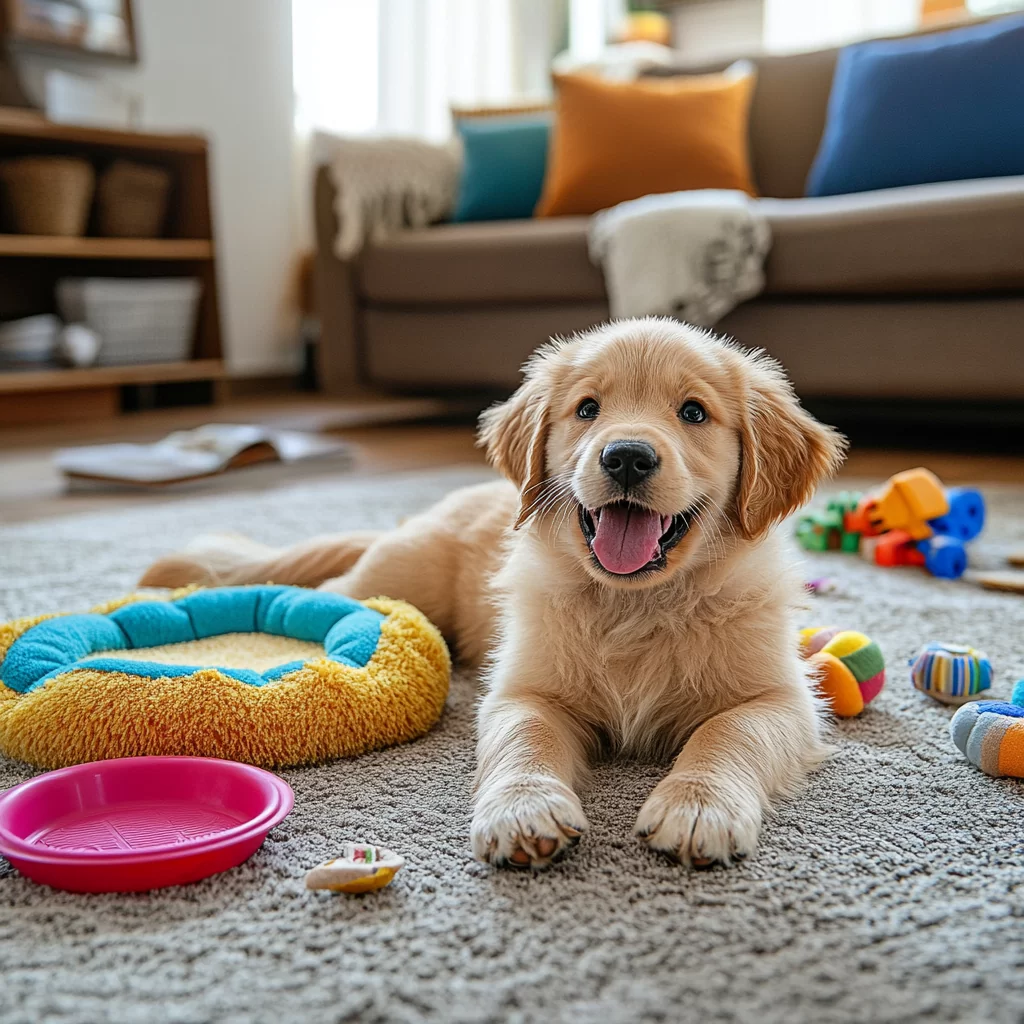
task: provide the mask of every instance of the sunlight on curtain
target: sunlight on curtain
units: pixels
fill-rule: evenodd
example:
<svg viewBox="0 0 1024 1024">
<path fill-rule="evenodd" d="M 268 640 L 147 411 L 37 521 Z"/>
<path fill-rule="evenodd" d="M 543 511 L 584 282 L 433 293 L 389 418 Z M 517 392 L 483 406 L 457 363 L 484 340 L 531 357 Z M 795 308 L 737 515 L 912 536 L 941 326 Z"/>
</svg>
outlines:
<svg viewBox="0 0 1024 1024">
<path fill-rule="evenodd" d="M 447 137 L 451 130 L 450 106 L 505 105 L 538 88 L 537 76 L 528 69 L 536 68 L 539 49 L 544 71 L 552 53 L 549 28 L 558 5 L 550 0 L 380 0 L 380 130 L 393 134 L 410 134 L 438 140 Z M 542 77 L 539 88 L 546 87 Z"/>
<path fill-rule="evenodd" d="M 293 0 L 293 69 L 296 129 L 303 132 L 320 129 L 341 134 L 364 133 L 376 129 L 379 112 L 379 0 Z"/>
<path fill-rule="evenodd" d="M 293 0 L 296 125 L 298 132 L 320 129 L 341 134 L 387 133 L 442 139 L 451 133 L 450 106 L 505 105 L 525 97 L 544 96 L 549 88 L 550 57 L 564 44 L 567 0 Z M 586 0 L 602 7 L 609 0 Z"/>
<path fill-rule="evenodd" d="M 844 44 L 858 39 L 910 31 L 919 23 L 920 0 L 764 0 L 764 46 L 768 52 L 790 52 L 815 49 Z"/>
<path fill-rule="evenodd" d="M 627 0 L 569 0 L 569 49 L 574 59 L 579 62 L 589 62 L 600 56 L 624 21 L 628 7 Z"/>
</svg>

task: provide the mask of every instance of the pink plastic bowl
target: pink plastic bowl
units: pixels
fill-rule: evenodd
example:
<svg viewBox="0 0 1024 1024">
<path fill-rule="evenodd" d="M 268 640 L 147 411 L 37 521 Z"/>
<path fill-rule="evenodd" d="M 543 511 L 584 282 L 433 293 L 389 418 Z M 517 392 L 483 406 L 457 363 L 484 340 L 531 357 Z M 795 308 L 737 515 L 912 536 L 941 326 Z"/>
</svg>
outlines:
<svg viewBox="0 0 1024 1024">
<path fill-rule="evenodd" d="M 59 889 L 80 892 L 142 891 L 193 882 L 241 864 L 259 848 L 269 831 L 290 813 L 295 799 L 287 783 L 262 769 L 226 760 L 185 757 L 137 757 L 94 762 L 47 773 L 0 794 L 0 851 L 24 876 Z"/>
</svg>

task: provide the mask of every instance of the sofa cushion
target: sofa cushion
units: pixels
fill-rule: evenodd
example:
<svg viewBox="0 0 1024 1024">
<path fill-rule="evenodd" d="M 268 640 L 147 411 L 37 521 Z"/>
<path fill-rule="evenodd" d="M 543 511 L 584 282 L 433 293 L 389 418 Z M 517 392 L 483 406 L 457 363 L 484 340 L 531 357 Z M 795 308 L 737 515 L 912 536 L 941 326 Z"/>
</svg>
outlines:
<svg viewBox="0 0 1024 1024">
<path fill-rule="evenodd" d="M 923 293 L 1024 288 L 1024 176 L 903 187 L 834 197 L 758 201 L 771 226 L 774 241 L 766 266 L 766 292 L 778 294 L 830 294 Z"/>
<path fill-rule="evenodd" d="M 509 221 L 441 225 L 422 230 L 403 232 L 367 246 L 359 265 L 359 290 L 371 301 L 387 304 L 431 304 L 488 302 L 605 301 L 603 273 L 589 261 L 587 249 L 588 217 L 543 220 Z"/>
<path fill-rule="evenodd" d="M 548 111 L 529 115 L 471 117 L 456 120 L 456 128 L 463 145 L 463 163 L 456 208 L 452 219 L 457 222 L 528 218 L 532 216 L 543 186 L 553 114 Z"/>
<path fill-rule="evenodd" d="M 766 266 L 766 293 L 781 295 L 973 292 L 1024 287 L 1024 176 L 908 187 L 833 197 L 757 201 L 772 228 L 773 244 Z M 405 232 L 368 246 L 359 266 L 359 289 L 371 302 L 387 305 L 436 305 L 493 302 L 604 302 L 605 292 L 602 272 L 588 260 L 587 243 L 588 217 L 450 225 Z"/>
<path fill-rule="evenodd" d="M 738 189 L 755 195 L 748 150 L 749 107 L 756 76 L 750 62 L 738 62 L 721 74 L 623 82 L 607 80 L 590 74 L 556 75 L 556 114 L 543 189 L 535 214 L 539 217 L 589 214 L 644 195 L 704 188 Z"/>
<path fill-rule="evenodd" d="M 753 178 L 760 195 L 784 198 L 803 196 L 808 173 L 819 146 L 825 123 L 828 100 L 838 49 L 779 55 L 762 54 L 752 58 L 757 72 L 749 119 L 749 144 Z M 704 74 L 724 71 L 730 62 L 721 61 L 697 66 L 674 66 L 651 68 L 644 72 L 645 77 L 671 77 L 682 74 Z"/>
<path fill-rule="evenodd" d="M 920 38 L 872 41 L 845 48 L 840 55 L 833 83 L 825 132 L 808 180 L 807 195 L 830 195 L 940 181 L 1024 174 L 1024 17 L 1014 17 Z"/>
</svg>

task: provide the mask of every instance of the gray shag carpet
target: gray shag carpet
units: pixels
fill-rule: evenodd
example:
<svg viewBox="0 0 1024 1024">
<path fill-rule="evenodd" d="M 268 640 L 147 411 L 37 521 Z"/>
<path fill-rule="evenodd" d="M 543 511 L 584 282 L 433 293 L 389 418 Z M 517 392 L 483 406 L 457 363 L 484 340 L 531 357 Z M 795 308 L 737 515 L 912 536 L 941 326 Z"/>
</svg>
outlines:
<svg viewBox="0 0 1024 1024">
<path fill-rule="evenodd" d="M 844 623 L 879 640 L 890 667 L 888 687 L 861 718 L 838 723 L 839 753 L 766 825 L 759 854 L 741 867 L 691 874 L 642 850 L 630 834 L 637 810 L 665 766 L 617 762 L 600 766 L 583 800 L 593 828 L 573 856 L 543 875 L 498 872 L 474 862 L 468 852 L 475 679 L 457 674 L 441 724 L 419 742 L 341 762 L 282 773 L 296 790 L 295 810 L 245 866 L 195 885 L 141 895 L 79 896 L 39 888 L 0 862 L 0 1021 L 34 1022 L 553 1021 L 1018 1021 L 1024 1018 L 1024 782 L 991 779 L 965 764 L 947 736 L 948 711 L 910 689 L 904 662 L 925 639 L 963 639 L 989 651 L 1002 696 L 1024 672 L 1024 599 L 930 579 L 918 570 L 879 570 L 849 555 L 809 558 L 808 575 L 834 577 L 836 593 L 809 599 L 808 624 Z M 371 480 L 339 480 L 251 495 L 208 497 L 0 529 L 0 619 L 51 610 L 78 610 L 127 591 L 150 558 L 206 529 L 236 529 L 278 544 L 326 530 L 384 525 L 485 473 L 469 469 Z M 345 837 L 392 845 L 408 862 L 390 889 L 360 898 L 305 892 L 303 872 L 336 852 Z M 991 488 L 988 546 L 1024 542 L 1024 490 Z M 29 778 L 29 767 L 0 760 L 0 787 Z"/>
</svg>

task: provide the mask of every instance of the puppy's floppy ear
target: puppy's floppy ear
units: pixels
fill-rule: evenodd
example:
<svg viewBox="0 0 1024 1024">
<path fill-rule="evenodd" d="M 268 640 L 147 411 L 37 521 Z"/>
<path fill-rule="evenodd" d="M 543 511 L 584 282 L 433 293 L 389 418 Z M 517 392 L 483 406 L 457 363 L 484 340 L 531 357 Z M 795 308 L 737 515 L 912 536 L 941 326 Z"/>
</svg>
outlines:
<svg viewBox="0 0 1024 1024">
<path fill-rule="evenodd" d="M 496 468 L 516 485 L 520 492 L 520 509 L 514 528 L 518 529 L 530 516 L 537 505 L 546 479 L 546 448 L 549 425 L 547 388 L 537 360 L 528 365 L 526 380 L 509 400 L 487 409 L 481 416 L 478 442 L 486 449 L 489 459 Z"/>
<path fill-rule="evenodd" d="M 749 539 L 760 537 L 776 523 L 809 500 L 819 482 L 834 473 L 843 460 L 847 440 L 833 429 L 820 423 L 801 407 L 781 366 L 762 352 L 743 357 L 746 364 L 747 396 L 741 427 L 741 467 L 736 502 L 736 516 L 742 534 Z"/>
</svg>

